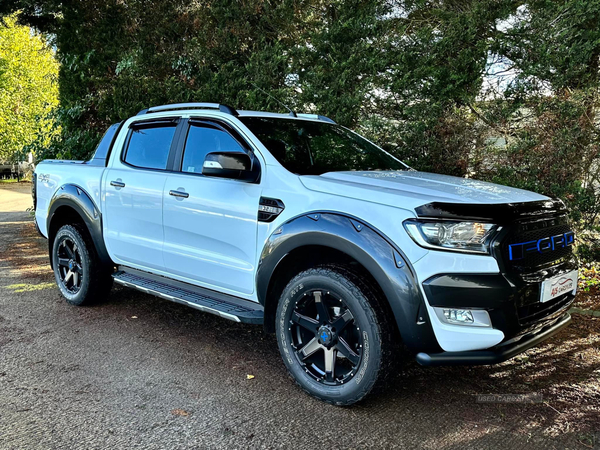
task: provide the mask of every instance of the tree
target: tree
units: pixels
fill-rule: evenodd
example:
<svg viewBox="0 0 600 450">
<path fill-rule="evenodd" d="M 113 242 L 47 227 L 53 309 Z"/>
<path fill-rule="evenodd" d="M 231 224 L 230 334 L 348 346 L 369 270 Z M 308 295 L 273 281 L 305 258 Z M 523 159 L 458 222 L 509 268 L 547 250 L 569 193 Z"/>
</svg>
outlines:
<svg viewBox="0 0 600 450">
<path fill-rule="evenodd" d="M 326 114 L 341 124 L 356 129 L 416 169 L 489 180 L 525 188 L 567 200 L 574 212 L 574 218 L 589 227 L 600 218 L 600 147 L 599 118 L 600 0 L 252 0 L 199 2 L 191 0 L 0 0 L 0 15 L 20 11 L 19 20 L 53 36 L 59 62 L 60 107 L 56 115 L 62 131 L 49 145 L 39 146 L 45 156 L 80 160 L 90 155 L 106 127 L 152 105 L 183 101 L 210 101 L 228 103 L 239 109 L 284 110 L 266 91 L 298 111 Z M 494 76 L 501 82 L 489 84 Z"/>
<path fill-rule="evenodd" d="M 4 18 L 0 25 L 0 160 L 16 163 L 25 159 L 25 154 L 30 145 L 37 141 L 47 144 L 53 129 L 50 113 L 58 104 L 58 87 L 57 83 L 58 65 L 53 52 L 41 35 L 26 26 L 18 25 L 16 14 Z"/>
<path fill-rule="evenodd" d="M 514 75 L 493 102 L 482 103 L 480 108 L 487 122 L 507 135 L 509 146 L 494 153 L 494 164 L 487 164 L 487 170 L 479 171 L 479 175 L 494 181 L 521 187 L 564 199 L 571 208 L 573 218 L 587 228 L 593 226 L 600 213 L 600 110 L 600 0 L 531 0 L 521 2 L 511 18 L 511 26 L 495 31 L 492 49 L 503 61 L 504 66 L 513 68 Z"/>
</svg>

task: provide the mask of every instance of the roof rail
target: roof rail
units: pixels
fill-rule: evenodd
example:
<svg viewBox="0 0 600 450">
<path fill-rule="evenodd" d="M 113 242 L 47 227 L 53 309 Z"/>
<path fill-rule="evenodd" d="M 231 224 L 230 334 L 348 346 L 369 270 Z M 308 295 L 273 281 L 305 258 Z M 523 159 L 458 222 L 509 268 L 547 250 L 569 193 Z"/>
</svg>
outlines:
<svg viewBox="0 0 600 450">
<path fill-rule="evenodd" d="M 176 103 L 166 105 L 156 106 L 141 110 L 137 115 L 140 115 L 158 112 L 172 111 L 176 110 L 197 109 L 216 109 L 220 111 L 234 116 L 238 116 L 237 111 L 233 108 L 227 105 L 215 103 Z"/>
<path fill-rule="evenodd" d="M 316 114 L 301 113 L 297 113 L 297 117 L 313 119 L 322 121 L 334 124 L 336 124 L 337 123 L 333 120 L 325 116 Z"/>
</svg>

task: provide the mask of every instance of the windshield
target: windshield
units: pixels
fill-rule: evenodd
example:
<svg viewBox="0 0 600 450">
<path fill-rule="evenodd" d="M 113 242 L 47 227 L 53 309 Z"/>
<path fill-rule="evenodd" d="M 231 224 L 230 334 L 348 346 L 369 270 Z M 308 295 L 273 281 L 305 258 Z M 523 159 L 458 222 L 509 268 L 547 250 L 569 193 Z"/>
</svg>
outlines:
<svg viewBox="0 0 600 450">
<path fill-rule="evenodd" d="M 285 168 L 291 172 L 300 175 L 320 175 L 324 173 L 336 171 L 401 170 L 409 168 L 398 160 L 356 134 L 338 125 L 320 122 L 292 119 L 256 117 L 238 117 Z"/>
</svg>

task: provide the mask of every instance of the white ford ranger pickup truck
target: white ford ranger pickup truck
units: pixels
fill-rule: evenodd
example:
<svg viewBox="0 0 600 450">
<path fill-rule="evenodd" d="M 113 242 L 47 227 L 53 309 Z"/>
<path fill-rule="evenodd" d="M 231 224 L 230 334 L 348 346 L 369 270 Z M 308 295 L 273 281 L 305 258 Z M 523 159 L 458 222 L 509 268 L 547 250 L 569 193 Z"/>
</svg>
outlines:
<svg viewBox="0 0 600 450">
<path fill-rule="evenodd" d="M 494 364 L 508 359 L 545 340 L 570 322 L 568 311 L 576 292 L 578 266 L 573 252 L 574 234 L 563 202 L 523 190 L 467 179 L 415 171 L 366 139 L 320 115 L 243 111 L 211 102 L 155 106 L 109 128 L 90 161 L 42 161 L 35 170 L 33 189 L 36 227 L 48 239 L 50 259 L 59 291 L 73 305 L 88 304 L 105 298 L 114 282 L 238 322 L 263 325 L 266 331 L 275 334 L 285 364 L 291 376 L 307 393 L 332 404 L 351 405 L 382 384 L 395 362 L 412 353 L 423 366 L 458 364 Z"/>
</svg>

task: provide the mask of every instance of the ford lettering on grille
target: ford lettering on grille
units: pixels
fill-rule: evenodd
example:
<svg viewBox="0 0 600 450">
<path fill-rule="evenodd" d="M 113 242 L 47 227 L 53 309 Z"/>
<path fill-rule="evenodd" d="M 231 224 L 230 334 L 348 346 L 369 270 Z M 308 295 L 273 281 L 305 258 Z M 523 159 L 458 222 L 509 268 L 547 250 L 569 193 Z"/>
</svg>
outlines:
<svg viewBox="0 0 600 450">
<path fill-rule="evenodd" d="M 509 245 L 509 259 L 512 261 L 521 260 L 532 254 L 539 253 L 546 253 L 551 252 L 560 248 L 565 248 L 573 244 L 575 235 L 573 231 L 570 231 L 566 233 L 544 238 L 537 240 L 513 244 Z"/>
</svg>

